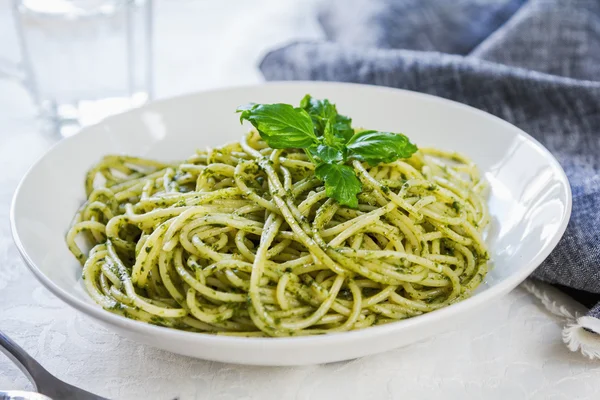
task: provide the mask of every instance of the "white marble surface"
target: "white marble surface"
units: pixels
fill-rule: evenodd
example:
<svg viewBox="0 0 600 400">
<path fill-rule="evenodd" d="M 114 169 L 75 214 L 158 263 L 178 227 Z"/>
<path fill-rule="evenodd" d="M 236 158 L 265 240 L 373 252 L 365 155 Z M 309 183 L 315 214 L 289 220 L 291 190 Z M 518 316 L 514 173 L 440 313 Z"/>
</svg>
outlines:
<svg viewBox="0 0 600 400">
<path fill-rule="evenodd" d="M 494 304 L 479 318 L 448 333 L 406 348 L 349 362 L 294 368 L 264 368 L 229 365 L 186 358 L 137 344 L 111 333 L 65 305 L 40 286 L 24 266 L 11 239 L 8 219 L 10 199 L 18 181 L 32 162 L 57 140 L 37 133 L 34 110 L 26 92 L 15 83 L 0 79 L 0 328 L 12 337 L 54 374 L 69 382 L 108 397 L 118 399 L 248 399 L 506 399 L 600 399 L 600 365 L 568 350 L 561 341 L 562 321 L 548 314 L 535 299 L 520 288 Z M 289 1 L 264 0 L 249 2 L 238 0 L 213 1 L 165 0 L 157 2 L 157 95 L 163 97 L 200 89 L 260 81 L 255 65 L 261 54 L 271 46 L 298 36 L 308 38 L 318 37 L 319 33 L 304 5 Z M 27 389 L 31 387 L 24 376 L 0 354 L 0 389 Z M 0 0 L 0 55 L 13 55 L 17 47 L 11 40 L 7 9 L 9 0 Z"/>
</svg>

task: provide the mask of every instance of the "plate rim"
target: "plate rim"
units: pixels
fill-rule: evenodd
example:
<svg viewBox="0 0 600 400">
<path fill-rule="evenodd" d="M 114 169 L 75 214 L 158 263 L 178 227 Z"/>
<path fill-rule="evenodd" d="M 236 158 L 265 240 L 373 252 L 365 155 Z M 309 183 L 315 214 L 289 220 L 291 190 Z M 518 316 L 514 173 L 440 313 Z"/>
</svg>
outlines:
<svg viewBox="0 0 600 400">
<path fill-rule="evenodd" d="M 404 89 L 356 83 L 327 81 L 272 81 L 260 83 L 243 85 L 233 85 L 187 93 L 150 102 L 140 107 L 110 116 L 95 124 L 85 127 L 77 134 L 59 141 L 44 152 L 27 170 L 20 180 L 12 197 L 9 216 L 12 238 L 26 266 L 43 286 L 68 305 L 93 318 L 120 328 L 154 336 L 171 335 L 178 339 L 201 342 L 207 345 L 219 343 L 233 347 L 253 346 L 257 348 L 268 346 L 276 349 L 294 345 L 326 345 L 334 342 L 338 345 L 351 342 L 365 336 L 373 338 L 418 325 L 426 325 L 437 320 L 444 320 L 468 310 L 477 308 L 486 302 L 509 292 L 522 282 L 549 256 L 565 233 L 572 211 L 572 192 L 569 180 L 561 165 L 548 149 L 536 139 L 520 128 L 494 115 L 466 104 L 434 95 Z M 25 182 L 37 166 L 50 154 L 73 139 L 82 135 L 93 134 L 95 128 L 115 119 L 166 103 L 183 100 L 218 92 L 259 89 L 266 86 L 340 86 L 359 87 L 371 90 L 389 92 L 401 92 L 409 96 L 421 97 L 465 110 L 470 113 L 483 114 L 488 117 L 517 130 L 519 135 L 534 145 L 545 157 L 558 173 L 566 189 L 566 205 L 560 217 L 560 225 L 545 249 L 524 266 L 498 284 L 482 292 L 446 307 L 428 313 L 386 324 L 363 329 L 322 335 L 283 337 L 247 337 L 225 336 L 195 332 L 190 332 L 151 324 L 127 318 L 110 312 L 96 304 L 82 300 L 57 285 L 37 267 L 26 251 L 17 231 L 15 211 L 17 199 Z"/>
</svg>

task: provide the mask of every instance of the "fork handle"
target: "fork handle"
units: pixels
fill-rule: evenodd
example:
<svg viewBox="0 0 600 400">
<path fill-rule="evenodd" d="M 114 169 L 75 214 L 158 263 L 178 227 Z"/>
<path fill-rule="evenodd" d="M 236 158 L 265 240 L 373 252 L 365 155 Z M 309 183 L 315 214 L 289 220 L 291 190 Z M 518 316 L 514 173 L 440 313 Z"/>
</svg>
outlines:
<svg viewBox="0 0 600 400">
<path fill-rule="evenodd" d="M 49 372 L 46 370 L 22 348 L 5 334 L 4 332 L 0 331 L 0 350 L 23 371 L 37 390 L 37 381 L 44 376 L 49 375 Z"/>
</svg>

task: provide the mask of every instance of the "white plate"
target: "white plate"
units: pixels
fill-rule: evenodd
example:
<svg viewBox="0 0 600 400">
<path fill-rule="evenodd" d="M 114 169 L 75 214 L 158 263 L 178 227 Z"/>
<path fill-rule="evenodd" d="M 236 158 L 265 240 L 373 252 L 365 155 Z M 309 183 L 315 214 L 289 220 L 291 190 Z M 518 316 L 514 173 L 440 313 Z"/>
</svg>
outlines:
<svg viewBox="0 0 600 400">
<path fill-rule="evenodd" d="M 518 128 L 493 116 L 464 105 L 427 95 L 381 87 L 336 83 L 291 82 L 269 84 L 199 93 L 154 103 L 140 109 L 113 117 L 59 143 L 35 164 L 23 179 L 14 196 L 11 213 L 12 228 L 15 241 L 28 266 L 41 283 L 62 300 L 126 337 L 166 350 L 194 357 L 227 362 L 263 365 L 294 365 L 340 361 L 376 353 L 412 343 L 448 329 L 468 319 L 476 319 L 487 303 L 508 292 L 525 279 L 548 255 L 556 245 L 566 228 L 571 209 L 571 192 L 565 173 L 550 153 L 536 141 Z M 218 145 L 241 138 L 245 131 L 234 111 L 238 105 L 250 102 L 284 102 L 296 104 L 307 93 L 336 102 L 341 113 L 352 117 L 356 126 L 364 126 L 374 129 L 403 132 L 419 145 L 429 145 L 464 153 L 476 162 L 491 185 L 490 208 L 493 220 L 488 239 L 494 267 L 474 296 L 455 305 L 427 314 L 394 323 L 353 332 L 311 337 L 283 338 L 254 338 L 220 337 L 153 326 L 121 317 L 100 308 L 89 299 L 80 282 L 81 268 L 65 245 L 64 236 L 75 211 L 85 199 L 83 183 L 85 171 L 105 154 L 114 153 L 149 156 L 164 160 L 182 159 L 193 153 L 195 149 Z"/>
</svg>

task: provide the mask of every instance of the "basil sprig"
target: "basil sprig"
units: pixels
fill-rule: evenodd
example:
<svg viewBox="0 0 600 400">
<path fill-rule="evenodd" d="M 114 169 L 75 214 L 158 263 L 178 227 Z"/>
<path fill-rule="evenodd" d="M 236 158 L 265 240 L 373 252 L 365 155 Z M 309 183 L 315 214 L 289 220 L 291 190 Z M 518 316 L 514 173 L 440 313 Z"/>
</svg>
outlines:
<svg viewBox="0 0 600 400">
<path fill-rule="evenodd" d="M 357 195 L 362 191 L 362 186 L 353 168 L 347 164 L 353 160 L 363 161 L 373 166 L 383 163 L 388 163 L 401 158 L 409 158 L 417 151 L 417 147 L 403 134 L 370 130 L 355 132 L 351 125 L 352 119 L 338 113 L 336 106 L 326 99 L 318 100 L 307 94 L 300 102 L 300 108 L 287 104 L 250 104 L 238 107 L 237 111 L 240 115 L 240 122 L 246 120 L 250 122 L 269 146 L 276 149 L 297 148 L 304 149 L 310 159 L 315 165 L 315 175 L 324 182 L 327 196 L 336 200 L 342 205 L 355 208 L 359 205 Z"/>
</svg>

